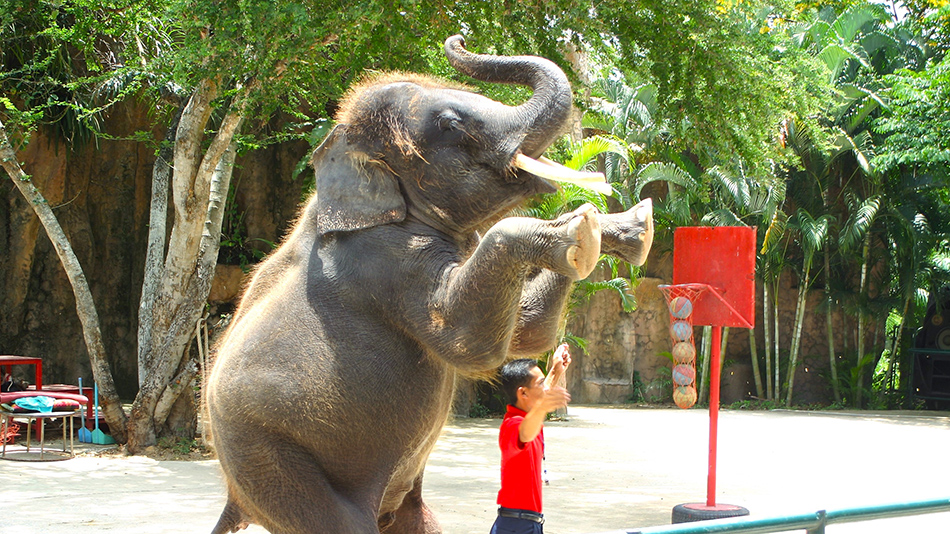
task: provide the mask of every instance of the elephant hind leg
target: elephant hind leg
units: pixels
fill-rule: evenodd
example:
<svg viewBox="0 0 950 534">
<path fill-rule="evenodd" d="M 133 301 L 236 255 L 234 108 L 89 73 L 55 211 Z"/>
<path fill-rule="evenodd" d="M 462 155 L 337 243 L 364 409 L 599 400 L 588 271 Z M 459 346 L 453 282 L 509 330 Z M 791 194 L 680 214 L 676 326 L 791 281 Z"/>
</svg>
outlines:
<svg viewBox="0 0 950 534">
<path fill-rule="evenodd" d="M 334 486 L 315 458 L 299 446 L 289 442 L 275 442 L 273 435 L 269 437 L 246 437 L 244 452 L 253 451 L 254 454 L 229 458 L 225 471 L 242 497 L 241 502 L 250 513 L 254 521 L 273 534 L 307 534 L 329 532 L 344 534 L 363 534 L 377 532 L 376 514 L 379 498 L 359 491 L 348 493 Z"/>
<path fill-rule="evenodd" d="M 422 475 L 415 481 L 412 489 L 407 493 L 398 509 L 379 518 L 379 526 L 381 534 L 442 534 L 442 528 L 435 516 L 422 499 Z"/>
<path fill-rule="evenodd" d="M 220 534 L 233 533 L 248 527 L 250 523 L 249 518 L 229 493 L 228 499 L 224 509 L 212 533 L 213 534 Z"/>
</svg>

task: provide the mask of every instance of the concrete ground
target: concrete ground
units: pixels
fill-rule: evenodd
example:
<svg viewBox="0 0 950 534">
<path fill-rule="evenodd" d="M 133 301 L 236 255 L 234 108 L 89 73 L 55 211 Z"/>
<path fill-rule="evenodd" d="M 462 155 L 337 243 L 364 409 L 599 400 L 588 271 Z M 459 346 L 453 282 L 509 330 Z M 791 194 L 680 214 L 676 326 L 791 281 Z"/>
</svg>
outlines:
<svg viewBox="0 0 950 534">
<path fill-rule="evenodd" d="M 950 497 L 950 415 L 942 413 L 877 412 L 835 413 L 725 411 L 720 414 L 717 502 L 742 505 L 756 517 L 807 513 L 821 510 Z M 673 505 L 706 500 L 708 414 L 701 410 L 615 408 L 571 406 L 566 420 L 546 423 L 547 468 L 550 484 L 545 489 L 546 534 L 594 533 L 668 524 Z M 216 461 L 156 461 L 144 457 L 79 457 L 65 461 L 41 463 L 0 461 L 0 534 L 169 533 L 210 533 L 224 503 L 223 486 Z M 494 518 L 498 476 L 497 428 L 501 420 L 457 420 L 448 425 L 427 465 L 424 495 L 448 534 L 487 534 Z M 950 512 L 912 517 L 828 526 L 829 534 L 950 532 Z M 254 525 L 244 532 L 258 534 L 266 531 Z M 83 443 L 82 449 L 102 447 Z"/>
</svg>

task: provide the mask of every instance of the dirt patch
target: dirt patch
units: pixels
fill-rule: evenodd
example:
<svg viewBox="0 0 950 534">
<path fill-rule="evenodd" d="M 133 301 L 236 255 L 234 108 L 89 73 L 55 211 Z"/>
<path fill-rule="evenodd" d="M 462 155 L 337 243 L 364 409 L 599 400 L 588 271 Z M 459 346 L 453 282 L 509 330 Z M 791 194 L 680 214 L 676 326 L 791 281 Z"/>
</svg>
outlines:
<svg viewBox="0 0 950 534">
<path fill-rule="evenodd" d="M 216 459 L 212 450 L 197 443 L 190 443 L 180 440 L 170 447 L 160 439 L 159 445 L 147 447 L 141 455 L 159 461 L 199 461 Z M 77 451 L 76 456 L 99 457 L 118 457 L 130 455 L 125 445 L 116 445 L 116 446 L 97 450 Z"/>
</svg>

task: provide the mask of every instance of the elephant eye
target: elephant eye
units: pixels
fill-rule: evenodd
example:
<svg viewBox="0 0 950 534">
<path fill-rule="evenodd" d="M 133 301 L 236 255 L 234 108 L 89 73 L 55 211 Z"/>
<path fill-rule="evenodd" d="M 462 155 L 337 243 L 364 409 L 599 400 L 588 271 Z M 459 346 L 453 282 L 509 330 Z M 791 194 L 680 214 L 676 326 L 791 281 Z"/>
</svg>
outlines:
<svg viewBox="0 0 950 534">
<path fill-rule="evenodd" d="M 457 131 L 462 130 L 461 118 L 453 112 L 443 112 L 438 116 L 437 121 L 440 130 L 445 131 Z"/>
</svg>

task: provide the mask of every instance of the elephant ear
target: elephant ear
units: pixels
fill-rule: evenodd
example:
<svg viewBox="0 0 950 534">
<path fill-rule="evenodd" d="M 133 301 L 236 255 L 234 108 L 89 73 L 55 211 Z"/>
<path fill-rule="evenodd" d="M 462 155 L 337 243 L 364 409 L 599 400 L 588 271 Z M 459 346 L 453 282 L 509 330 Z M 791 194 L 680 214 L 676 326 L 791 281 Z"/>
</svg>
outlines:
<svg viewBox="0 0 950 534">
<path fill-rule="evenodd" d="M 403 220 L 406 214 L 406 204 L 395 176 L 384 165 L 373 162 L 366 152 L 347 140 L 345 125 L 337 125 L 314 152 L 311 162 L 314 169 L 316 186 L 316 212 L 317 226 L 321 234 L 336 231 L 352 231 Z"/>
</svg>

